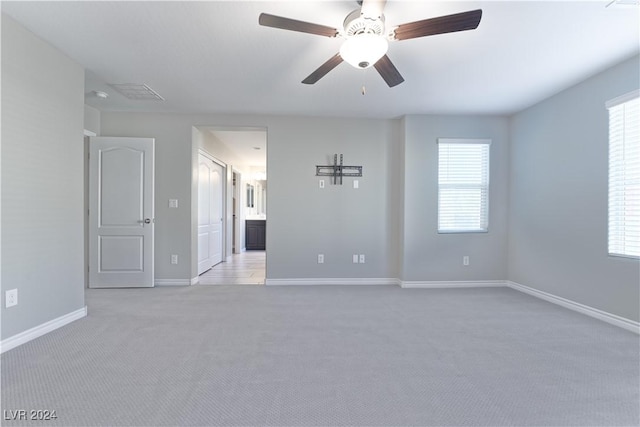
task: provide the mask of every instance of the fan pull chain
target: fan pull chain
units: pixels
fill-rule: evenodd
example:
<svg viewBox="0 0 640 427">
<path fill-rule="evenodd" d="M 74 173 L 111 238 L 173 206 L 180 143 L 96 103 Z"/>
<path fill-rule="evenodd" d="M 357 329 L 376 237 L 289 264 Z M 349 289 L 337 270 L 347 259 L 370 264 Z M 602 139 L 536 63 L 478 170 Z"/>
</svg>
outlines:
<svg viewBox="0 0 640 427">
<path fill-rule="evenodd" d="M 367 79 L 369 69 L 368 68 L 363 70 L 363 83 L 361 87 L 361 93 L 363 96 L 366 95 L 366 83 L 365 83 Z"/>
</svg>

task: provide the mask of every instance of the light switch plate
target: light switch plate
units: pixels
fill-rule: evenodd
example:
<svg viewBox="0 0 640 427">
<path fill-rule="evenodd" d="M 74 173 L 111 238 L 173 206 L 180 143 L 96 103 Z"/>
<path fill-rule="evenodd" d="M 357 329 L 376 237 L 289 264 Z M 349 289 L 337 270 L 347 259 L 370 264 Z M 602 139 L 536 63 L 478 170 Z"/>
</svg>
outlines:
<svg viewBox="0 0 640 427">
<path fill-rule="evenodd" d="M 358 180 L 354 180 L 353 183 L 353 187 L 354 189 L 358 189 L 359 187 L 359 182 Z"/>
<path fill-rule="evenodd" d="M 178 208 L 178 200 L 176 199 L 169 199 L 169 208 Z"/>
<path fill-rule="evenodd" d="M 18 291 L 17 289 L 13 289 L 11 290 L 7 290 L 5 294 L 5 307 L 8 308 L 14 306 L 18 304 Z"/>
<path fill-rule="evenodd" d="M 319 180 L 319 188 L 323 189 L 324 187 L 325 189 L 325 181 L 323 180 Z"/>
</svg>

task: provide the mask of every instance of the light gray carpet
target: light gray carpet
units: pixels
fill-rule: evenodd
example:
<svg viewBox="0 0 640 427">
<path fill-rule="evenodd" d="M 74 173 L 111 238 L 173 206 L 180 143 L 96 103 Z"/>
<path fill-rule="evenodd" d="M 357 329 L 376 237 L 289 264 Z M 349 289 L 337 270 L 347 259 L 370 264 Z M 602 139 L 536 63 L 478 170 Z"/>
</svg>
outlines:
<svg viewBox="0 0 640 427">
<path fill-rule="evenodd" d="M 637 426 L 639 422 L 639 338 L 635 334 L 506 288 L 470 289 L 402 289 L 390 286 L 274 287 L 196 287 L 87 291 L 89 316 L 2 355 L 2 410 L 31 409 L 56 410 L 56 422 L 33 421 L 32 425 L 114 425 L 387 426 Z M 2 421 L 7 426 L 29 423 Z"/>
</svg>

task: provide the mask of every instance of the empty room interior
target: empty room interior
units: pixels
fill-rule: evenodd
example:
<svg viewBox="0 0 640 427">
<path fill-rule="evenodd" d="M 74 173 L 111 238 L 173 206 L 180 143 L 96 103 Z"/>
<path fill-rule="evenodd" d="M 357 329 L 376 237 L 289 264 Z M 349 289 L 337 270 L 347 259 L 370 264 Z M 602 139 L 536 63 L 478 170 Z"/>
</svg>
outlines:
<svg viewBox="0 0 640 427">
<path fill-rule="evenodd" d="M 639 426 L 640 418 L 640 6 L 637 0 L 549 1 L 197 1 L 1 2 L 0 279 L 1 425 L 122 426 Z"/>
</svg>

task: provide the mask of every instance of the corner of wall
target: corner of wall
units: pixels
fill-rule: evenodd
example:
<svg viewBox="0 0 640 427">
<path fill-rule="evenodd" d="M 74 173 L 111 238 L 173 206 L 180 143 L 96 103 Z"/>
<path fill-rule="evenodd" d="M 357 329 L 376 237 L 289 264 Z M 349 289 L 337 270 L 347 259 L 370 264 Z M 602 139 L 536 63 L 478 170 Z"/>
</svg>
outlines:
<svg viewBox="0 0 640 427">
<path fill-rule="evenodd" d="M 92 136 L 99 136 L 101 131 L 100 127 L 101 121 L 101 112 L 95 108 L 85 104 L 84 107 L 84 130 L 94 134 Z"/>
<path fill-rule="evenodd" d="M 511 116 L 509 120 L 509 183 L 509 210 L 507 279 L 542 293 L 546 293 L 638 322 L 640 313 L 639 298 L 639 261 L 609 256 L 607 252 L 608 150 L 608 120 L 605 101 L 639 88 L 640 57 L 636 55 Z"/>
<path fill-rule="evenodd" d="M 18 305 L 8 308 L 0 306 L 2 325 L 0 339 L 6 340 L 84 307 L 83 178 L 83 141 L 84 71 L 81 66 L 56 48 L 38 37 L 7 15 L 2 14 L 2 188 L 2 284 L 18 290 Z M 46 216 L 40 210 L 46 206 Z"/>
</svg>

